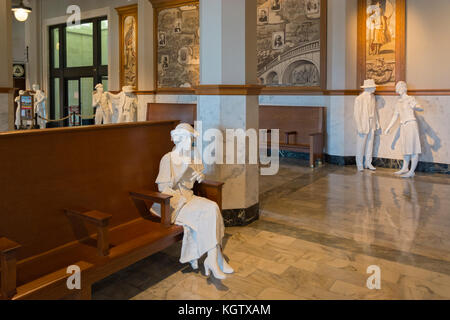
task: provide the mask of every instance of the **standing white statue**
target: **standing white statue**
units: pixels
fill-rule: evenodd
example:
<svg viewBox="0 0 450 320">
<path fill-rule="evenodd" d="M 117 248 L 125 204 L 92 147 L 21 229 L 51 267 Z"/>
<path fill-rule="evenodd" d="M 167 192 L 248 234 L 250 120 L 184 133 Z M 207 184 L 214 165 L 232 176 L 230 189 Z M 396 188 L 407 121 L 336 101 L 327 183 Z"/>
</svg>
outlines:
<svg viewBox="0 0 450 320">
<path fill-rule="evenodd" d="M 156 181 L 160 192 L 172 196 L 170 202 L 172 222 L 184 227 L 184 232 L 180 262 L 185 263 L 190 262 L 193 269 L 198 269 L 198 259 L 207 253 L 207 257 L 204 262 L 205 273 L 208 277 L 211 271 L 216 279 L 225 279 L 226 275 L 234 272 L 223 257 L 221 246 L 224 235 L 224 224 L 220 209 L 216 203 L 203 197 L 195 196 L 192 189 L 196 181 L 201 183 L 205 178 L 203 173 L 204 167 L 197 151 L 192 149 L 192 140 L 199 135 L 189 124 L 179 124 L 171 133 L 172 140 L 175 144 L 175 148 L 164 156 L 160 163 L 159 174 Z M 152 209 L 153 213 L 157 213 Z"/>
<path fill-rule="evenodd" d="M 377 170 L 372 164 L 373 151 L 375 132 L 380 128 L 378 116 L 376 108 L 376 100 L 374 95 L 376 88 L 375 80 L 365 80 L 363 86 L 364 92 L 356 98 L 354 108 L 354 117 L 357 129 L 357 143 L 356 160 L 358 171 L 363 171 L 365 167 L 370 170 Z M 363 160 L 365 154 L 365 161 L 363 166 Z"/>
<path fill-rule="evenodd" d="M 110 102 L 108 98 L 108 94 L 104 92 L 103 84 L 97 84 L 95 88 L 96 89 L 93 94 L 93 103 L 92 101 L 93 108 L 96 108 L 95 117 L 95 124 L 98 125 L 104 124 L 108 124 L 112 123 L 112 107 Z"/>
<path fill-rule="evenodd" d="M 136 122 L 137 120 L 137 115 L 138 103 L 136 95 L 133 92 L 133 86 L 124 86 L 119 94 L 115 95 L 108 92 L 108 97 L 112 99 L 113 107 L 113 123 Z"/>
<path fill-rule="evenodd" d="M 34 111 L 36 115 L 37 119 L 37 124 L 40 128 L 41 129 L 45 129 L 47 121 L 45 120 L 47 112 L 46 111 L 46 102 L 47 98 L 43 91 L 40 90 L 39 85 L 35 84 L 33 84 L 32 88 L 35 93 L 34 96 L 34 106 L 35 110 Z"/>
<path fill-rule="evenodd" d="M 19 130 L 21 126 L 21 106 L 20 99 L 23 94 L 25 94 L 25 91 L 21 90 L 19 92 L 19 96 L 15 98 L 15 102 L 17 105 L 17 107 L 15 117 L 15 125 L 17 130 Z"/>
<path fill-rule="evenodd" d="M 400 118 L 401 127 L 400 132 L 400 138 L 402 150 L 404 157 L 403 165 L 401 170 L 395 173 L 396 174 L 404 178 L 409 178 L 414 177 L 416 168 L 417 168 L 419 158 L 419 154 L 421 154 L 421 146 L 418 125 L 414 112 L 419 106 L 415 98 L 407 95 L 407 84 L 403 81 L 399 81 L 396 86 L 396 91 L 400 96 L 395 108 L 394 114 L 391 122 L 385 132 L 385 134 L 389 134 L 396 121 Z M 411 161 L 411 169 L 408 168 Z"/>
</svg>

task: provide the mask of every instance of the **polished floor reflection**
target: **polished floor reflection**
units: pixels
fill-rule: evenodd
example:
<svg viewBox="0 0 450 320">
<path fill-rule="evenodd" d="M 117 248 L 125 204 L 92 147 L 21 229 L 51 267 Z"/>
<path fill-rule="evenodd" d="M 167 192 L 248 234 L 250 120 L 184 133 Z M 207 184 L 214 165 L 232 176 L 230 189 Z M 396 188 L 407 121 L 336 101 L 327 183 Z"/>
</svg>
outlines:
<svg viewBox="0 0 450 320">
<path fill-rule="evenodd" d="M 237 272 L 223 281 L 207 279 L 202 272 L 195 272 L 188 266 L 178 264 L 180 245 L 176 245 L 142 261 L 114 275 L 95 285 L 93 299 L 450 299 L 450 177 L 446 175 L 417 174 L 413 180 L 406 180 L 393 176 L 394 170 L 382 169 L 372 172 L 357 173 L 355 168 L 326 165 L 312 171 L 306 164 L 295 160 L 284 160 L 277 176 L 260 178 L 261 219 L 246 227 L 227 228 L 225 252 Z M 381 268 L 381 290 L 371 290 L 367 288 L 367 268 L 373 265 Z"/>
</svg>

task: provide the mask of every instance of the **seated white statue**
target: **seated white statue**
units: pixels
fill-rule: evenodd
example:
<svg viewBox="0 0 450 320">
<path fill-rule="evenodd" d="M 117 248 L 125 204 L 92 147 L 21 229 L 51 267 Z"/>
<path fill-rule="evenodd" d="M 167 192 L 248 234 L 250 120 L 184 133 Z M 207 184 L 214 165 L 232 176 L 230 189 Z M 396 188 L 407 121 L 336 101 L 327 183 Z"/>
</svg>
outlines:
<svg viewBox="0 0 450 320">
<path fill-rule="evenodd" d="M 170 208 L 172 223 L 183 226 L 184 232 L 180 262 L 185 263 L 190 262 L 193 269 L 198 269 L 198 259 L 207 253 L 207 257 L 204 263 L 205 273 L 208 277 L 211 271 L 216 279 L 225 279 L 226 275 L 234 272 L 223 257 L 221 248 L 224 235 L 224 225 L 222 216 L 218 205 L 214 202 L 205 198 L 195 196 L 192 190 L 195 182 L 201 183 L 205 178 L 203 173 L 204 167 L 196 151 L 192 147 L 193 138 L 199 135 L 189 124 L 180 124 L 171 133 L 172 140 L 175 144 L 173 151 L 166 154 L 161 160 L 159 173 L 156 182 L 161 193 L 171 195 Z M 153 208 L 152 213 L 159 214 Z"/>
</svg>

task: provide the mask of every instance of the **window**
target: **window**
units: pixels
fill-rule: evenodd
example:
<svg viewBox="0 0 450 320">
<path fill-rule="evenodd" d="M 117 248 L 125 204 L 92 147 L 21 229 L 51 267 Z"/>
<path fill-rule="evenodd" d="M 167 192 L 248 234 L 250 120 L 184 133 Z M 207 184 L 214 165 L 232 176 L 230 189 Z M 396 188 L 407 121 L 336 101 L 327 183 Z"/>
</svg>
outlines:
<svg viewBox="0 0 450 320">
<path fill-rule="evenodd" d="M 94 120 L 89 118 L 93 116 L 92 99 L 92 93 L 96 84 L 101 83 L 108 89 L 108 21 L 106 17 L 83 20 L 79 25 L 69 26 L 65 24 L 53 26 L 49 29 L 50 39 L 50 115 L 52 119 L 58 119 L 67 116 L 69 112 L 69 107 L 74 107 L 79 109 L 84 119 L 82 124 L 93 124 Z M 47 126 L 68 126 L 70 121 L 51 123 Z"/>
</svg>

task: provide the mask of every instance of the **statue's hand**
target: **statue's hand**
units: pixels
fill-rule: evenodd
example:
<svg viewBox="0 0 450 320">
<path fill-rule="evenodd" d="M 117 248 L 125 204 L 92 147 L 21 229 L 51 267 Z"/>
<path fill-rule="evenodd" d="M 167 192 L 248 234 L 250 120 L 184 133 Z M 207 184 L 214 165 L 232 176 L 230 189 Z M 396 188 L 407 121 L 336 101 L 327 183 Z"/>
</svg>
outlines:
<svg viewBox="0 0 450 320">
<path fill-rule="evenodd" d="M 387 128 L 384 132 L 385 135 L 389 135 L 391 129 L 389 128 Z"/>
<path fill-rule="evenodd" d="M 191 180 L 192 182 L 196 181 L 200 183 L 202 183 L 205 179 L 205 177 L 203 173 L 199 172 L 194 172 L 192 175 Z"/>
</svg>

